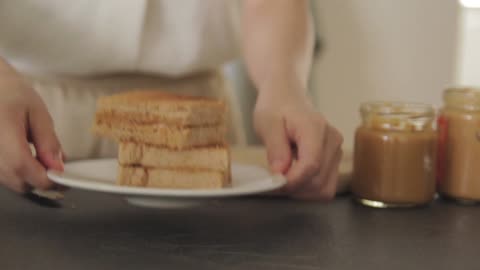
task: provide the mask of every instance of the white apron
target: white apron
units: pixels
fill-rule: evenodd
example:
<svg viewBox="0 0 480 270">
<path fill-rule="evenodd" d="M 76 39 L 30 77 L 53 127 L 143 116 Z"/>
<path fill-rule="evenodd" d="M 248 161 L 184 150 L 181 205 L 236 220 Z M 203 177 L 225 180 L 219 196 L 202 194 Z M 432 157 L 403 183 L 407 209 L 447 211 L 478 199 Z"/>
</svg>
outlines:
<svg viewBox="0 0 480 270">
<path fill-rule="evenodd" d="M 243 120 L 231 89 L 220 71 L 212 71 L 190 76 L 185 78 L 177 79 L 164 78 L 157 76 L 125 75 L 105 76 L 86 79 L 39 77 L 26 76 L 27 79 L 44 100 L 54 121 L 56 131 L 66 155 L 67 159 L 71 160 L 92 158 L 115 157 L 117 152 L 115 143 L 109 139 L 99 138 L 93 135 L 90 130 L 92 126 L 95 112 L 96 100 L 99 96 L 111 94 L 122 91 L 141 88 L 159 89 L 176 93 L 216 97 L 226 101 L 229 113 L 227 117 L 229 130 L 228 139 L 230 143 L 242 145 L 247 144 L 242 124 Z"/>
</svg>

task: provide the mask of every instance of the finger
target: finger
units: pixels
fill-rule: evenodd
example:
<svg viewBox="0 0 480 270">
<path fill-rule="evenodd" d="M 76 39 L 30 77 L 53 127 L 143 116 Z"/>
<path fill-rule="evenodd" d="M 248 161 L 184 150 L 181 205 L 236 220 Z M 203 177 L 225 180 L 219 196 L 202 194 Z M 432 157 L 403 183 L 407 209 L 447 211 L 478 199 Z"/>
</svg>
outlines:
<svg viewBox="0 0 480 270">
<path fill-rule="evenodd" d="M 24 124 L 28 121 L 28 114 L 12 112 L 9 116 L 1 119 L 8 131 L 3 139 L 1 148 L 2 150 L 2 157 L 7 167 L 4 174 L 11 177 L 9 182 L 17 182 L 14 185 L 23 189 L 21 183 L 28 184 L 29 186 L 41 189 L 48 189 L 54 184 L 48 180 L 45 169 L 33 155 L 29 144 L 27 140 L 27 125 Z"/>
<path fill-rule="evenodd" d="M 326 170 L 322 171 L 320 177 L 324 180 L 319 186 L 320 189 L 327 185 L 328 181 L 331 176 L 331 171 L 334 170 L 338 170 L 340 166 L 343 156 L 343 151 L 341 147 L 338 147 L 337 150 L 333 156 L 332 160 L 327 164 Z"/>
<path fill-rule="evenodd" d="M 332 161 L 327 168 L 322 170 L 318 176 L 314 177 L 311 183 L 300 190 L 292 194 L 292 198 L 307 200 L 320 200 L 327 201 L 332 199 L 335 195 L 336 187 L 338 182 L 339 168 L 340 163 L 342 159 L 342 151 L 337 151 L 337 153 L 332 160 Z"/>
<path fill-rule="evenodd" d="M 297 199 L 304 200 L 313 200 L 328 201 L 332 200 L 335 196 L 335 192 L 339 174 L 338 169 L 330 170 L 330 174 L 327 180 L 327 185 L 323 186 L 325 187 L 319 191 L 314 189 L 310 191 L 302 193 L 294 194 L 290 197 Z"/>
<path fill-rule="evenodd" d="M 16 176 L 8 174 L 9 175 L 4 175 L 0 176 L 0 183 L 9 189 L 17 193 L 23 194 L 31 190 L 30 186 L 23 181 L 23 180 Z"/>
<path fill-rule="evenodd" d="M 326 138 L 327 138 L 324 142 L 323 148 L 324 150 L 322 154 L 322 162 L 320 166 L 320 170 L 317 172 L 315 185 L 320 189 L 324 185 L 326 184 L 327 176 L 329 175 L 330 171 L 335 165 L 335 164 L 340 162 L 343 154 L 341 146 L 343 139 L 341 135 L 333 128 L 327 124 L 326 131 Z M 293 191 L 295 194 L 297 191 L 304 190 L 310 186 L 311 186 L 312 181 L 309 181 L 298 187 L 298 190 Z"/>
<path fill-rule="evenodd" d="M 11 128 L 11 133 L 8 134 L 5 139 L 9 142 L 8 146 L 2 146 L 2 158 L 5 164 L 2 170 L 4 178 L 2 179 L 5 185 L 18 192 L 23 192 L 28 191 L 29 187 L 33 187 L 41 189 L 49 189 L 53 184 L 47 177 L 45 168 L 35 158 L 32 154 L 26 138 L 24 129 L 15 129 L 15 125 L 9 125 Z"/>
<path fill-rule="evenodd" d="M 264 128 L 262 132 L 262 139 L 266 147 L 268 160 L 271 169 L 273 173 L 280 173 L 282 174 L 286 172 L 290 166 L 292 159 L 292 154 L 284 123 L 281 119 L 280 119 L 270 121 L 268 128 Z"/>
<path fill-rule="evenodd" d="M 28 121 L 30 129 L 30 136 L 37 152 L 37 156 L 40 161 L 46 168 L 63 171 L 64 167 L 63 158 L 63 152 L 59 141 L 54 130 L 53 122 L 47 110 L 43 104 L 40 104 L 28 114 Z"/>
<path fill-rule="evenodd" d="M 304 129 L 303 134 L 295 134 L 294 139 L 297 146 L 297 159 L 292 164 L 286 175 L 288 182 L 284 189 L 288 192 L 292 192 L 297 189 L 306 181 L 318 173 L 321 167 L 322 161 L 323 142 L 325 139 L 323 131 L 316 131 L 314 128 Z"/>
<path fill-rule="evenodd" d="M 322 148 L 326 150 L 321 154 L 322 158 L 318 162 L 320 165 L 320 169 L 314 173 L 311 177 L 306 178 L 302 180 L 298 180 L 299 184 L 295 186 L 290 185 L 274 191 L 269 194 L 274 195 L 285 195 L 286 191 L 292 194 L 304 193 L 313 188 L 311 184 L 315 183 L 315 190 L 321 190 L 322 187 L 326 185 L 327 181 L 327 176 L 330 172 L 331 168 L 335 166 L 335 163 L 340 163 L 342 155 L 342 150 L 341 146 L 343 139 L 340 133 L 333 128 L 327 125 L 325 134 L 326 134 L 323 147 Z"/>
<path fill-rule="evenodd" d="M 54 190 L 62 192 L 70 190 L 70 188 L 66 186 L 56 183 L 55 182 L 55 186 L 53 188 Z M 64 151 L 62 149 L 61 155 L 63 163 L 64 162 L 68 159 Z"/>
<path fill-rule="evenodd" d="M 21 144 L 17 157 L 11 161 L 10 165 L 14 172 L 15 176 L 21 179 L 32 187 L 37 188 L 42 190 L 51 189 L 55 184 L 48 179 L 45 167 L 36 159 L 32 156 L 27 142 Z"/>
<path fill-rule="evenodd" d="M 13 134 L 7 134 L 2 139 L 0 147 L 2 150 L 0 154 L 1 161 L 0 164 L 0 183 L 8 188 L 13 191 L 22 194 L 27 192 L 31 189 L 29 185 L 19 176 L 15 172 L 15 164 L 14 160 L 20 159 L 15 157 L 20 153 L 17 149 L 19 149 L 17 141 L 15 141 L 22 137 L 15 135 L 15 129 L 10 126 L 9 127 Z M 8 142 L 8 145 L 3 143 Z"/>
<path fill-rule="evenodd" d="M 62 148 L 61 154 L 62 160 L 63 162 L 67 161 L 68 158 L 64 150 Z"/>
<path fill-rule="evenodd" d="M 8 188 L 18 193 L 24 193 L 30 190 L 29 185 L 25 183 L 22 178 L 15 173 L 15 169 L 23 162 L 19 157 L 22 140 L 26 143 L 25 120 L 25 115 L 19 105 L 18 107 L 2 107 L 0 110 L 0 124 L 5 132 L 2 134 L 2 138 L 0 141 L 0 182 Z M 31 156 L 30 148 L 28 148 L 29 153 Z"/>
</svg>

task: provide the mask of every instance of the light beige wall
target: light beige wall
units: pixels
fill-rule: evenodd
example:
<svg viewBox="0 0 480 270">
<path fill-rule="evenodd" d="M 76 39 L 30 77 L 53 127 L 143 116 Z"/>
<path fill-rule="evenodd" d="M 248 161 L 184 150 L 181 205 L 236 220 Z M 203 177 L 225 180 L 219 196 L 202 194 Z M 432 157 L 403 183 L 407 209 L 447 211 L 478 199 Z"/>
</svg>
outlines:
<svg viewBox="0 0 480 270">
<path fill-rule="evenodd" d="M 342 131 L 346 138 L 345 145 L 350 148 L 353 144 L 353 132 L 359 121 L 358 110 L 360 102 L 371 100 L 399 100 L 431 103 L 437 105 L 441 104 L 441 93 L 444 88 L 453 83 L 455 76 L 455 58 L 458 5 L 457 0 L 316 0 L 314 11 L 318 18 L 318 27 L 324 40 L 324 52 L 315 60 L 312 75 L 312 85 L 319 108 L 335 126 Z"/>
<path fill-rule="evenodd" d="M 456 80 L 458 84 L 476 86 L 480 86 L 480 8 L 462 8 L 460 14 L 461 14 L 460 18 L 458 56 L 458 69 Z"/>
</svg>

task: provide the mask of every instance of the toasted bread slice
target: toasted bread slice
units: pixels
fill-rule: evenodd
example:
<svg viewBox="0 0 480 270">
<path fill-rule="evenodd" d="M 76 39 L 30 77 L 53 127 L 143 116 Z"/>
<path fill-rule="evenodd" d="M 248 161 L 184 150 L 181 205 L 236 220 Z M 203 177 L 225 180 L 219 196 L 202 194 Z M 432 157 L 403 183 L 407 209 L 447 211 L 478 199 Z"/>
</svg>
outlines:
<svg viewBox="0 0 480 270">
<path fill-rule="evenodd" d="M 144 124 L 153 123 L 160 123 L 182 127 L 189 126 L 195 126 L 216 125 L 225 122 L 226 108 L 225 103 L 219 100 L 210 98 L 193 96 L 179 95 L 157 90 L 134 90 L 131 91 L 99 98 L 97 102 L 97 117 L 105 121 L 113 118 L 122 119 L 127 122 Z"/>
<path fill-rule="evenodd" d="M 180 150 L 174 150 L 162 147 L 133 142 L 119 142 L 118 160 L 121 165 L 138 165 L 146 167 L 152 167 L 175 168 L 179 169 L 184 168 L 194 168 L 225 171 L 229 169 L 230 158 L 228 146 L 219 146 L 195 148 Z"/>
<path fill-rule="evenodd" d="M 224 171 L 206 170 L 184 170 L 160 168 L 150 168 L 135 166 L 119 166 L 118 179 L 118 184 L 126 186 L 152 187 L 156 188 L 177 189 L 218 189 L 230 185 L 230 179 L 229 172 Z"/>
<path fill-rule="evenodd" d="M 97 135 L 109 137 L 119 141 L 131 141 L 167 147 L 174 149 L 182 149 L 201 146 L 224 145 L 226 140 L 225 107 L 224 103 L 218 100 L 200 97 L 177 95 L 160 91 L 150 90 L 137 90 L 100 98 L 97 103 L 97 109 L 93 131 Z"/>
<path fill-rule="evenodd" d="M 227 127 L 218 125 L 214 126 L 181 127 L 169 126 L 162 124 L 155 124 L 145 125 L 132 123 L 127 121 L 117 120 L 105 121 L 98 119 L 92 130 L 98 135 L 109 137 L 118 141 L 133 141 L 146 144 L 161 146 L 172 149 L 187 149 L 195 147 L 207 146 L 226 145 L 226 140 L 225 136 Z"/>
</svg>

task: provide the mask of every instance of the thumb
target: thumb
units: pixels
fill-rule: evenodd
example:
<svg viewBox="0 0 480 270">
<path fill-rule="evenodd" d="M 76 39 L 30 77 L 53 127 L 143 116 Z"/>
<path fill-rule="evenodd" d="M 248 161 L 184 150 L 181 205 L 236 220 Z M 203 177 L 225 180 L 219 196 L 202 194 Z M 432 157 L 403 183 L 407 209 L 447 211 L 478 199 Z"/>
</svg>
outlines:
<svg viewBox="0 0 480 270">
<path fill-rule="evenodd" d="M 268 123 L 268 126 L 264 126 L 262 131 L 260 135 L 266 147 L 267 151 L 267 155 L 270 168 L 273 173 L 285 173 L 289 168 L 291 164 L 292 160 L 292 154 L 289 141 L 287 135 L 283 122 L 280 118 L 278 121 L 272 121 Z"/>
<path fill-rule="evenodd" d="M 37 156 L 41 163 L 48 169 L 63 171 L 64 167 L 63 158 L 63 152 L 59 141 L 55 133 L 54 128 L 53 121 L 44 104 L 42 103 L 34 109 L 29 112 L 28 117 L 29 128 L 30 136 L 37 152 Z"/>
</svg>

